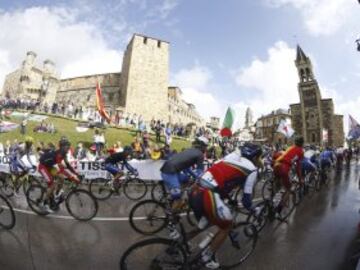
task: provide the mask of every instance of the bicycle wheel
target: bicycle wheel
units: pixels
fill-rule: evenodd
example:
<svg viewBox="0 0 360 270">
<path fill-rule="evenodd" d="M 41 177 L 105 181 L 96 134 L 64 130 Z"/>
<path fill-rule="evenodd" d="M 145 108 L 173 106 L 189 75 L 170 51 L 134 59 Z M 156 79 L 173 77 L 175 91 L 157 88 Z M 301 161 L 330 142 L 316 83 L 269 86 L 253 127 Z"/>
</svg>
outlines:
<svg viewBox="0 0 360 270">
<path fill-rule="evenodd" d="M 137 232 L 144 235 L 151 235 L 156 233 L 160 231 L 165 228 L 168 223 L 168 217 L 166 213 L 166 209 L 165 205 L 157 201 L 153 200 L 147 200 L 137 203 L 131 210 L 129 216 L 129 221 L 132 228 Z"/>
<path fill-rule="evenodd" d="M 99 179 L 95 179 L 90 182 L 89 189 L 90 192 L 96 199 L 101 200 L 105 200 L 111 197 L 111 196 L 113 192 L 113 184 L 112 180 L 110 180 L 98 178 Z"/>
<path fill-rule="evenodd" d="M 12 175 L 8 174 L 3 174 L 0 178 L 0 192 L 6 196 L 6 197 L 10 197 L 14 195 L 14 191 L 15 189 L 14 184 L 12 180 Z"/>
<path fill-rule="evenodd" d="M 284 221 L 291 215 L 295 208 L 298 203 L 297 200 L 297 194 L 296 190 L 290 192 L 287 200 L 285 201 L 283 196 L 280 203 L 280 208 L 281 210 L 279 214 L 280 217 L 278 218 L 283 221 Z"/>
<path fill-rule="evenodd" d="M 163 184 L 163 182 L 158 182 L 152 187 L 151 192 L 151 199 L 156 201 L 163 202 L 165 200 L 166 196 L 166 192 L 165 188 Z"/>
<path fill-rule="evenodd" d="M 0 195 L 0 227 L 4 228 L 4 229 L 8 230 L 12 229 L 15 225 L 15 214 L 13 208 L 10 203 L 6 198 L 5 196 Z"/>
<path fill-rule="evenodd" d="M 126 197 L 131 200 L 139 200 L 143 198 L 146 195 L 147 191 L 147 187 L 146 182 L 140 179 L 136 178 L 127 178 L 124 183 L 123 186 L 123 190 Z"/>
<path fill-rule="evenodd" d="M 267 223 L 269 219 L 270 213 L 270 207 L 268 202 L 267 201 L 263 201 L 254 206 L 257 208 L 259 207 L 260 209 L 258 216 L 254 216 L 254 214 L 249 215 L 247 221 L 247 223 L 250 223 L 254 225 L 258 233 L 264 228 Z"/>
<path fill-rule="evenodd" d="M 94 217 L 95 217 L 98 211 L 98 205 L 97 201 L 91 194 L 91 193 L 85 190 L 79 189 L 75 189 L 70 192 L 67 196 L 65 202 L 66 207 L 71 216 L 72 216 L 76 219 L 82 221 L 86 221 L 90 220 Z"/>
<path fill-rule="evenodd" d="M 39 181 L 35 176 L 31 175 L 29 175 L 28 174 L 27 179 L 23 180 L 22 186 L 23 190 L 23 193 L 26 194 L 28 189 L 29 189 L 31 185 L 36 185 L 34 184 L 41 185 L 40 179 Z"/>
<path fill-rule="evenodd" d="M 235 236 L 236 241 L 233 241 L 228 237 L 220 250 L 216 254 L 219 262 L 223 268 L 227 269 L 235 267 L 239 265 L 245 261 L 252 253 L 255 249 L 258 237 L 256 227 L 250 223 L 243 223 L 232 230 L 236 237 Z"/>
<path fill-rule="evenodd" d="M 49 212 L 45 210 L 42 204 L 45 199 L 46 195 L 46 189 L 44 186 L 37 184 L 31 184 L 26 193 L 26 196 L 27 202 L 31 210 L 35 212 L 36 214 L 44 216 L 49 214 Z"/>
<path fill-rule="evenodd" d="M 265 181 L 261 191 L 261 193 L 263 200 L 270 200 L 272 198 L 273 190 L 274 186 L 273 179 L 269 179 Z"/>
<path fill-rule="evenodd" d="M 147 239 L 134 244 L 125 251 L 121 257 L 120 262 L 120 270 L 148 269 L 159 269 L 157 270 L 167 269 L 178 270 L 187 269 L 187 256 L 185 251 L 180 244 L 176 242 L 169 239 L 157 238 Z"/>
</svg>

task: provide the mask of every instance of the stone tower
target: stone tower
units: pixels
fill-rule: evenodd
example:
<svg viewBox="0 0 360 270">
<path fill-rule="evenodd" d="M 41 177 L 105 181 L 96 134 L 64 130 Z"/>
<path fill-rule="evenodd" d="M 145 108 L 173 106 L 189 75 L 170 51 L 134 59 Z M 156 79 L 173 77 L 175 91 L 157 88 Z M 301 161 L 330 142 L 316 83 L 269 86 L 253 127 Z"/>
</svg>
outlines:
<svg viewBox="0 0 360 270">
<path fill-rule="evenodd" d="M 317 82 L 314 77 L 313 72 L 311 61 L 305 54 L 299 45 L 297 47 L 297 54 L 295 64 L 297 68 L 300 81 L 298 84 L 298 89 L 300 98 L 301 110 L 302 134 L 306 142 L 312 143 L 320 145 L 321 143 L 323 124 L 323 118 L 321 106 L 321 96 L 319 87 Z"/>
<path fill-rule="evenodd" d="M 246 111 L 245 118 L 245 128 L 249 128 L 254 124 L 253 121 L 253 114 L 250 108 L 248 107 Z"/>
<path fill-rule="evenodd" d="M 169 43 L 167 42 L 141 35 L 135 34 L 128 45 L 124 55 L 121 78 L 121 87 L 120 100 L 125 101 L 125 104 L 119 104 L 125 107 L 127 112 L 133 114 L 142 115 L 143 119 L 149 120 L 153 117 L 167 121 L 169 120 L 168 109 L 168 101 L 169 69 Z"/>
</svg>

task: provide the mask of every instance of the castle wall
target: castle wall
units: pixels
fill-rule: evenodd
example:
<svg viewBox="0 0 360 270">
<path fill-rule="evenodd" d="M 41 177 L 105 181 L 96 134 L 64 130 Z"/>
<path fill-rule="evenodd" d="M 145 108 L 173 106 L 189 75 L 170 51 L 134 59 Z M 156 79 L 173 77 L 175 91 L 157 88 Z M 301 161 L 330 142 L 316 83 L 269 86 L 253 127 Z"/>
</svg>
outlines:
<svg viewBox="0 0 360 270">
<path fill-rule="evenodd" d="M 76 106 L 96 107 L 96 94 L 95 90 L 97 81 L 99 82 L 101 86 L 102 92 L 106 106 L 113 110 L 117 108 L 119 104 L 120 94 L 120 81 L 121 73 L 111 73 L 109 74 L 102 74 L 87 76 L 73 78 L 61 80 L 59 90 L 56 97 L 56 102 L 61 103 L 72 103 Z"/>
<path fill-rule="evenodd" d="M 19 91 L 19 86 L 21 73 L 21 69 L 19 69 L 15 71 L 6 75 L 3 88 L 2 87 L 2 92 L 0 92 L 1 96 L 5 96 L 7 92 L 11 95 L 9 96 L 16 96 L 20 94 Z"/>
<path fill-rule="evenodd" d="M 344 115 L 335 115 L 333 116 L 332 127 L 332 145 L 339 147 L 343 147 L 345 139 L 344 136 L 343 116 Z"/>
</svg>

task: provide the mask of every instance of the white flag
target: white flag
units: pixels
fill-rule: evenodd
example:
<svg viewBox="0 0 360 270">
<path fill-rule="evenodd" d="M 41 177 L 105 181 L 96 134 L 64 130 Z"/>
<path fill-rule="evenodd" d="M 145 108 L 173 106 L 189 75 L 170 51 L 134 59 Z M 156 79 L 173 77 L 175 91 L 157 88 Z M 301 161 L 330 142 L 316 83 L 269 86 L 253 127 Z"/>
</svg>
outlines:
<svg viewBox="0 0 360 270">
<path fill-rule="evenodd" d="M 294 133 L 295 132 L 291 127 L 290 122 L 289 124 L 286 120 L 282 119 L 284 120 L 281 120 L 277 130 L 277 132 L 279 132 L 283 134 L 288 138 L 290 138 Z"/>
</svg>

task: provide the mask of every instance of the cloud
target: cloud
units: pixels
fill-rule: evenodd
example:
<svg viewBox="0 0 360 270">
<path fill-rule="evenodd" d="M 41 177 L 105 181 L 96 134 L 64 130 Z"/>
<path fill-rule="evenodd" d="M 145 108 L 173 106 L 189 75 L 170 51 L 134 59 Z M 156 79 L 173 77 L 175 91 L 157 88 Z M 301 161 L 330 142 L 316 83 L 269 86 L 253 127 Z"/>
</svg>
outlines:
<svg viewBox="0 0 360 270">
<path fill-rule="evenodd" d="M 273 7 L 292 6 L 300 11 L 302 15 L 305 25 L 308 31 L 312 34 L 316 36 L 323 35 L 330 35 L 335 33 L 347 23 L 348 23 L 352 15 L 355 8 L 354 6 L 357 5 L 356 1 L 344 0 L 265 0 L 266 3 Z"/>
<path fill-rule="evenodd" d="M 0 13 L 0 24 L 2 30 L 0 34 L 0 53 L 1 57 L 0 66 L 0 84 L 2 87 L 4 76 L 8 73 L 19 67 L 24 59 L 27 51 L 32 50 L 38 54 L 37 65 L 42 66 L 42 60 L 49 58 L 56 63 L 57 70 L 62 73 L 62 77 L 68 77 L 100 73 L 120 71 L 122 62 L 122 52 L 114 50 L 108 46 L 101 31 L 92 25 L 87 23 L 77 21 L 75 13 L 67 9 L 59 8 L 35 7 L 27 9 Z"/>
<path fill-rule="evenodd" d="M 197 110 L 204 119 L 207 120 L 212 116 L 220 116 L 224 114 L 224 106 L 221 100 L 214 95 L 208 90 L 211 89 L 212 72 L 207 68 L 197 64 L 192 67 L 187 69 L 183 69 L 174 74 L 172 80 L 174 84 L 180 87 L 183 93 L 184 100 L 195 105 Z"/>
<path fill-rule="evenodd" d="M 299 102 L 298 90 L 297 89 L 298 77 L 296 68 L 294 62 L 296 54 L 295 50 L 282 41 L 277 41 L 268 51 L 268 57 L 266 60 L 262 60 L 255 58 L 250 65 L 242 68 L 238 71 L 235 78 L 236 84 L 244 91 L 250 91 L 254 93 L 252 96 L 245 101 L 238 103 L 241 108 L 246 104 L 251 107 L 255 115 L 270 113 L 273 110 L 279 108 L 288 108 L 290 103 L 295 103 Z"/>
</svg>

